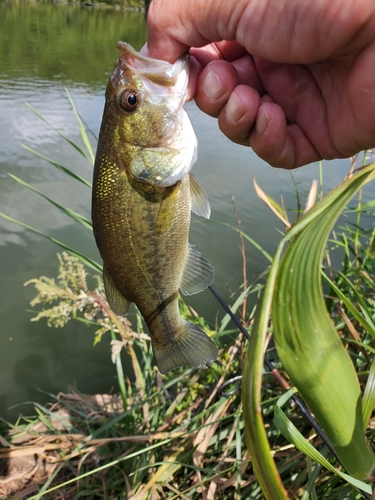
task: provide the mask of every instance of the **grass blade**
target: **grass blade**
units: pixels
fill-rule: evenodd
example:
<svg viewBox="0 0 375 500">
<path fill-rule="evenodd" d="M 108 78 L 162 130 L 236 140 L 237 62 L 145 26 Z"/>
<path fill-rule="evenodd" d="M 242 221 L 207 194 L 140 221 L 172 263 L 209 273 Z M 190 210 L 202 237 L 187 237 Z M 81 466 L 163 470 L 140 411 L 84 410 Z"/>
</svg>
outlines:
<svg viewBox="0 0 375 500">
<path fill-rule="evenodd" d="M 353 303 L 336 285 L 323 271 L 322 273 L 323 277 L 329 284 L 336 295 L 341 299 L 345 306 L 351 313 L 355 319 L 359 322 L 360 325 L 364 328 L 375 338 L 375 329 L 371 318 L 371 322 L 368 322 L 364 316 L 359 312 Z M 350 284 L 351 288 L 356 292 L 355 288 L 353 286 L 348 279 L 344 276 L 346 282 Z"/>
<path fill-rule="evenodd" d="M 264 425 L 261 408 L 261 403 L 264 347 L 267 335 L 273 294 L 274 292 L 276 275 L 282 251 L 283 245 L 282 243 L 277 250 L 269 273 L 260 304 L 257 309 L 254 326 L 247 350 L 243 369 L 242 396 L 246 441 L 256 475 L 266 499 L 271 500 L 285 500 L 289 498 L 284 488 L 273 458 Z"/>
<path fill-rule="evenodd" d="M 7 215 L 0 213 L 0 216 L 25 228 L 47 239 L 56 244 L 79 259 L 83 264 L 95 270 L 95 271 L 102 272 L 102 266 L 98 263 L 90 258 L 79 252 L 75 250 L 69 246 L 52 237 L 47 234 L 32 227 Z"/>
<path fill-rule="evenodd" d="M 363 425 L 364 430 L 366 430 L 370 420 L 372 412 L 374 408 L 375 402 L 375 357 L 371 364 L 369 375 L 366 384 L 362 400 Z"/>
<path fill-rule="evenodd" d="M 223 225 L 229 227 L 234 230 L 238 232 L 244 238 L 248 241 L 270 262 L 273 260 L 271 255 L 265 250 L 253 239 L 245 233 L 241 231 L 237 228 L 228 223 L 220 222 Z"/>
<path fill-rule="evenodd" d="M 248 295 L 251 288 L 251 284 L 249 287 L 244 290 L 236 300 L 232 307 L 230 308 L 233 314 L 235 314 L 237 310 L 241 305 L 243 301 L 247 296 Z M 223 318 L 221 322 L 220 327 L 218 331 L 218 334 L 222 333 L 225 329 L 228 323 L 230 322 L 231 318 L 229 314 L 226 314 Z"/>
<path fill-rule="evenodd" d="M 272 198 L 264 193 L 264 191 L 260 188 L 255 179 L 254 178 L 253 182 L 256 193 L 258 196 L 282 222 L 286 228 L 290 228 L 291 225 L 287 218 L 287 214 L 285 210 Z"/>
<path fill-rule="evenodd" d="M 78 152 L 90 163 L 92 164 L 93 163 L 92 159 L 92 155 L 88 156 L 85 153 L 79 146 L 61 132 L 57 129 L 45 118 L 35 109 L 32 105 L 25 101 L 26 106 L 35 114 L 61 137 L 66 141 Z"/>
<path fill-rule="evenodd" d="M 47 200 L 61 211 L 74 220 L 92 231 L 92 226 L 91 221 L 82 215 L 68 208 L 61 205 L 53 200 L 48 196 L 23 180 L 13 174 L 8 172 L 8 175 L 17 182 L 38 194 L 40 196 Z"/>
<path fill-rule="evenodd" d="M 371 486 L 348 475 L 334 468 L 330 462 L 308 441 L 304 437 L 287 417 L 281 408 L 295 391 L 292 389 L 280 397 L 275 407 L 274 418 L 274 422 L 276 426 L 280 431 L 294 446 L 312 459 L 352 485 L 371 495 Z"/>
<path fill-rule="evenodd" d="M 20 144 L 23 148 L 41 158 L 49 163 L 55 167 L 71 177 L 75 180 L 80 182 L 87 186 L 87 187 L 92 188 L 92 184 L 88 181 L 82 177 L 76 174 L 69 169 L 51 159 L 47 157 L 35 150 L 23 144 Z"/>
<path fill-rule="evenodd" d="M 79 113 L 78 113 L 73 101 L 67 88 L 65 86 L 65 90 L 69 101 L 72 107 L 73 111 L 75 115 L 80 128 L 81 135 L 86 147 L 90 157 L 91 163 L 93 165 L 95 160 L 95 156 L 94 156 L 90 141 L 89 140 L 86 131 L 85 127 L 84 127 L 81 119 Z"/>
</svg>

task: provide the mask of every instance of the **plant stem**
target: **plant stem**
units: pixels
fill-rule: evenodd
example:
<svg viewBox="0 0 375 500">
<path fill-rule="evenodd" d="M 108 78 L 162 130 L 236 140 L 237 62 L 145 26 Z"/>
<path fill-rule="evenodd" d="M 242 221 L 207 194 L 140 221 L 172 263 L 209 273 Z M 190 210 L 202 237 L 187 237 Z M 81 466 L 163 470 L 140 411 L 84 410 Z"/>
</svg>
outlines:
<svg viewBox="0 0 375 500">
<path fill-rule="evenodd" d="M 127 397 L 126 388 L 123 369 L 122 364 L 121 358 L 121 354 L 119 352 L 116 356 L 115 361 L 116 368 L 118 381 L 122 400 L 123 404 L 123 408 L 125 412 L 127 407 L 127 401 L 126 403 Z M 111 328 L 111 334 L 112 340 L 116 340 L 116 335 L 113 328 Z"/>
</svg>

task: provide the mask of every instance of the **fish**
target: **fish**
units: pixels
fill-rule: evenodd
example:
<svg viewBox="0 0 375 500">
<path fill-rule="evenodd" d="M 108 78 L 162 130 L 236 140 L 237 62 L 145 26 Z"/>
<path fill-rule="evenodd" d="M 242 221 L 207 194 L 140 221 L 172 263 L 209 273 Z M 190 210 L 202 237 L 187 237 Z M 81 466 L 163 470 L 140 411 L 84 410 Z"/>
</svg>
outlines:
<svg viewBox="0 0 375 500">
<path fill-rule="evenodd" d="M 173 64 L 148 57 L 147 49 L 137 52 L 126 42 L 118 42 L 119 57 L 109 78 L 94 168 L 92 200 L 92 218 L 94 235 L 103 263 L 103 280 L 108 305 L 117 316 L 126 315 L 132 302 L 136 305 L 149 330 L 153 351 L 159 371 L 163 374 L 180 367 L 206 368 L 216 359 L 218 351 L 214 342 L 201 329 L 182 317 L 179 310 L 179 291 L 185 295 L 197 294 L 211 284 L 214 277 L 214 268 L 188 241 L 191 212 L 210 218 L 210 208 L 207 195 L 189 171 L 197 159 L 197 141 L 193 127 L 183 106 L 186 98 L 190 58 L 185 54 Z"/>
</svg>

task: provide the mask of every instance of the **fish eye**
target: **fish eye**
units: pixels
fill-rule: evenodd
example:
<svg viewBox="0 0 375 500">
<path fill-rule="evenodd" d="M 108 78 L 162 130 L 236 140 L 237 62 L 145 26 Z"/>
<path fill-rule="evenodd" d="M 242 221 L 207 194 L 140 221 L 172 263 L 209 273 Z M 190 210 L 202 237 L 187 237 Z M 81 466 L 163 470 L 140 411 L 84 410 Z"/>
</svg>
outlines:
<svg viewBox="0 0 375 500">
<path fill-rule="evenodd" d="M 138 107 L 139 103 L 139 95 L 136 90 L 131 89 L 127 89 L 122 92 L 119 97 L 119 104 L 122 110 L 123 110 L 129 113 L 133 112 Z"/>
</svg>

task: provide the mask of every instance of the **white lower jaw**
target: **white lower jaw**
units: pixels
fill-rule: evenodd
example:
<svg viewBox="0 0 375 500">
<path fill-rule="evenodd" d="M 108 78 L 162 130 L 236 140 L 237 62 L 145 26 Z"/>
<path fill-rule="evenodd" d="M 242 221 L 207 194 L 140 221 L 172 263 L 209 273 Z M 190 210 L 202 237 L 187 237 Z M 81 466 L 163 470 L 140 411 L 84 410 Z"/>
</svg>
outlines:
<svg viewBox="0 0 375 500">
<path fill-rule="evenodd" d="M 186 175 L 189 173 L 193 165 L 197 159 L 197 148 L 195 148 L 195 153 L 193 157 L 189 162 L 181 164 L 180 168 L 176 169 L 168 176 L 161 180 L 157 185 L 161 187 L 166 187 L 174 185 Z"/>
<path fill-rule="evenodd" d="M 188 174 L 191 169 L 192 165 L 186 165 L 185 167 L 180 169 L 179 171 L 175 172 L 171 175 L 162 180 L 158 185 L 160 187 L 167 187 L 171 186 L 175 184 L 180 180 L 187 174 Z"/>
<path fill-rule="evenodd" d="M 179 152 L 178 157 L 178 161 L 176 161 L 173 169 L 170 174 L 161 180 L 158 185 L 161 187 L 165 187 L 173 185 L 187 174 L 188 174 L 197 160 L 197 151 L 198 145 L 196 136 L 193 127 L 187 114 L 184 111 L 183 124 L 183 131 L 173 145 L 169 145 Z"/>
</svg>

